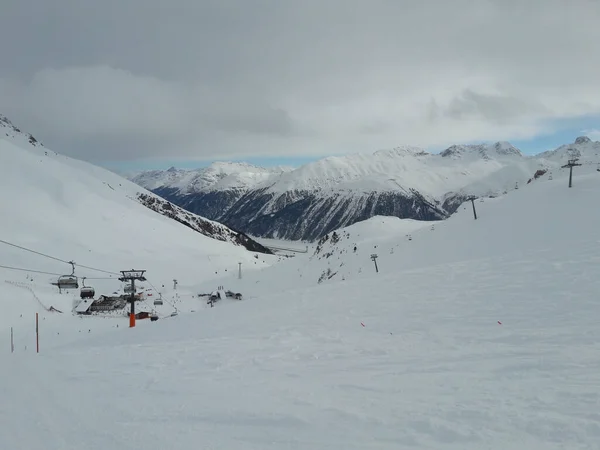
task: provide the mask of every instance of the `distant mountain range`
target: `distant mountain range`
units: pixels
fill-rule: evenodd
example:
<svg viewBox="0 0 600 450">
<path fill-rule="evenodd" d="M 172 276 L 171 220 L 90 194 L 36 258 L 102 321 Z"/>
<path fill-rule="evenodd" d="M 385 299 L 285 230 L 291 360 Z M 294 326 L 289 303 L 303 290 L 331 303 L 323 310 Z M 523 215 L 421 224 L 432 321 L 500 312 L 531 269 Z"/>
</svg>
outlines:
<svg viewBox="0 0 600 450">
<path fill-rule="evenodd" d="M 549 177 L 571 158 L 576 157 L 584 164 L 599 164 L 600 144 L 582 135 L 570 144 L 533 156 L 524 156 L 521 151 L 508 142 L 474 145 L 454 145 L 436 155 L 419 148 L 406 146 L 372 153 L 325 158 L 296 168 L 265 168 L 243 163 L 216 162 L 208 167 L 194 170 L 171 169 L 141 172 L 131 177 L 132 181 L 187 210 L 253 236 L 297 240 L 315 240 L 331 231 L 377 215 L 424 220 L 439 220 L 450 216 L 468 196 L 498 196 L 534 178 Z"/>
</svg>

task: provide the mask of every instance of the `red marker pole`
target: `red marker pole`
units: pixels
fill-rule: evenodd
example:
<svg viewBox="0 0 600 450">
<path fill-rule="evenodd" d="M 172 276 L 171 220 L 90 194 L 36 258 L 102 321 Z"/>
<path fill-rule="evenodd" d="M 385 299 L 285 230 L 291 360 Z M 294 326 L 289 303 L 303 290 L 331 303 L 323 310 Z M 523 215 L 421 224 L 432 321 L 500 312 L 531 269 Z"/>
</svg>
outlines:
<svg viewBox="0 0 600 450">
<path fill-rule="evenodd" d="M 36 352 L 39 353 L 39 313 L 36 312 Z"/>
</svg>

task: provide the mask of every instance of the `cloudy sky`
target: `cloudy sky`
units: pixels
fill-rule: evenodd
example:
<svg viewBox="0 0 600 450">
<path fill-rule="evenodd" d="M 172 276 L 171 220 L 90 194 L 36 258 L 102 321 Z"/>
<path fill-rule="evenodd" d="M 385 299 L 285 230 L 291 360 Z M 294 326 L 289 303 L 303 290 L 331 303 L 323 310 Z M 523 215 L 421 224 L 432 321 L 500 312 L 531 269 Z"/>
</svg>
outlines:
<svg viewBox="0 0 600 450">
<path fill-rule="evenodd" d="M 600 140 L 600 9 L 600 0 L 75 0 L 5 0 L 0 7 L 0 111 L 56 151 L 101 164 L 128 167 L 179 165 L 225 159 L 287 163 L 329 155 L 365 152 L 402 145 L 422 146 L 434 151 L 454 143 L 508 140 L 533 153 L 568 142 L 583 133 Z"/>
</svg>

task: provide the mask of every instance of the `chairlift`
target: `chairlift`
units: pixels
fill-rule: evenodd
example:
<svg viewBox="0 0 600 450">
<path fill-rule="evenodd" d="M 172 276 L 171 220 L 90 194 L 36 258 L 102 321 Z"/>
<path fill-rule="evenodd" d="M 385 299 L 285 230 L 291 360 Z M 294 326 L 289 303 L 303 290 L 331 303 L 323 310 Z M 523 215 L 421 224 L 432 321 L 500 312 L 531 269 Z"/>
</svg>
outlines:
<svg viewBox="0 0 600 450">
<path fill-rule="evenodd" d="M 85 285 L 85 281 L 86 277 L 82 277 L 82 286 L 80 290 L 80 295 L 81 299 L 93 298 L 95 295 L 95 290 L 93 287 Z"/>
<path fill-rule="evenodd" d="M 77 289 L 79 286 L 77 277 L 74 274 L 75 269 L 74 266 L 74 262 L 71 261 L 68 263 L 72 265 L 72 273 L 69 275 L 63 275 L 59 277 L 56 283 L 59 289 Z"/>
<path fill-rule="evenodd" d="M 92 287 L 86 286 L 88 287 L 82 287 L 80 291 L 80 295 L 81 299 L 92 298 L 95 296 L 95 289 Z"/>
<path fill-rule="evenodd" d="M 163 305 L 162 295 L 159 294 L 159 298 L 156 298 L 153 303 L 155 304 L 153 305 Z"/>
<path fill-rule="evenodd" d="M 60 276 L 57 282 L 59 289 L 76 289 L 79 287 L 77 278 L 76 276 L 68 275 L 62 275 L 64 276 Z"/>
<path fill-rule="evenodd" d="M 599 173 L 600 171 L 600 163 L 598 163 L 597 170 Z"/>
</svg>

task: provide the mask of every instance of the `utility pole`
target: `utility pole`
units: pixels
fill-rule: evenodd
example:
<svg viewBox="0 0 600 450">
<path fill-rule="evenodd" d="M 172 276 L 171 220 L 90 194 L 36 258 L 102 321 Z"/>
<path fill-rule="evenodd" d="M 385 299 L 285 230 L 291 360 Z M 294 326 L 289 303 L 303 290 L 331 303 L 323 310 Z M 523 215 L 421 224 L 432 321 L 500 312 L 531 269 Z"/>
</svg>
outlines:
<svg viewBox="0 0 600 450">
<path fill-rule="evenodd" d="M 477 215 L 474 203 L 474 200 L 477 198 L 474 196 L 470 196 L 468 200 L 470 200 L 472 203 L 472 207 L 474 216 L 474 220 L 477 220 Z"/>
<path fill-rule="evenodd" d="M 375 265 L 376 273 L 378 273 L 378 268 L 376 260 L 378 257 L 378 255 L 377 254 L 373 254 L 372 253 L 371 258 L 373 261 Z"/>
<path fill-rule="evenodd" d="M 564 168 L 568 167 L 570 168 L 569 181 L 569 186 L 567 187 L 571 188 L 572 186 L 572 181 L 573 167 L 577 166 L 581 166 L 583 164 L 578 163 L 578 158 L 573 158 L 575 159 L 569 159 L 567 164 L 561 167 Z"/>
<path fill-rule="evenodd" d="M 174 285 L 173 289 L 176 290 L 176 285 L 177 287 L 178 281 L 175 279 L 173 279 Z"/>
<path fill-rule="evenodd" d="M 238 262 L 239 267 L 239 271 L 238 278 L 241 279 L 242 277 L 242 271 L 241 267 L 242 263 L 240 262 Z"/>
<path fill-rule="evenodd" d="M 128 271 L 121 271 L 122 275 L 119 279 L 120 281 L 124 282 L 131 281 L 130 305 L 130 328 L 135 326 L 135 281 L 146 281 L 144 274 L 146 270 L 130 270 Z"/>
</svg>

